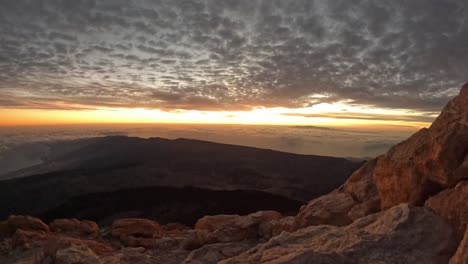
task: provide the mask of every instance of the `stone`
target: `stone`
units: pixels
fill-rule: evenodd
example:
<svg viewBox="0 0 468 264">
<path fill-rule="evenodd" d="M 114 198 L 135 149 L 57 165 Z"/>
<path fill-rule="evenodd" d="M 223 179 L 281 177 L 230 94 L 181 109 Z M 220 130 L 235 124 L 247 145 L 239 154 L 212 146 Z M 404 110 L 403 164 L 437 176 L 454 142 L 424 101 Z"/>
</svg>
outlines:
<svg viewBox="0 0 468 264">
<path fill-rule="evenodd" d="M 289 216 L 276 220 L 269 221 L 261 224 L 260 223 L 259 229 L 259 233 L 260 237 L 262 237 L 266 239 L 269 239 L 280 234 L 284 231 L 289 232 L 293 232 L 297 230 L 298 229 L 296 225 L 296 220 L 294 216 Z"/>
<path fill-rule="evenodd" d="M 373 176 L 381 202 L 380 208 L 384 210 L 401 203 L 408 203 L 416 205 L 423 205 L 426 199 L 443 189 L 450 188 L 468 175 L 468 84 L 466 84 L 458 96 L 448 103 L 439 116 L 428 129 L 422 129 L 408 139 L 390 149 L 387 153 L 379 158 L 375 167 Z"/>
<path fill-rule="evenodd" d="M 216 243 L 223 242 L 221 243 L 234 242 L 256 238 L 259 236 L 259 226 L 264 223 L 274 220 L 279 220 L 283 216 L 279 213 L 274 211 L 258 211 L 260 212 L 253 213 L 246 216 L 232 215 L 226 215 L 206 216 L 198 220 L 195 226 L 195 230 L 201 230 L 208 231 L 208 233 L 204 238 L 206 243 Z"/>
<path fill-rule="evenodd" d="M 267 263 L 271 264 L 284 263 L 343 263 L 371 263 L 388 264 L 392 263 L 409 264 L 419 263 L 432 264 L 438 264 L 447 263 L 456 250 L 455 236 L 450 225 L 431 211 L 422 207 L 414 207 L 407 204 L 401 204 L 385 211 L 367 216 L 359 219 L 347 226 L 339 227 L 327 225 L 310 226 L 299 230 L 293 233 L 284 232 L 265 243 L 229 259 L 219 262 L 225 264 L 250 264 Z"/>
<path fill-rule="evenodd" d="M 339 190 L 333 192 L 310 201 L 307 205 L 302 206 L 296 218 L 296 225 L 299 227 L 305 227 L 313 225 L 327 224 L 329 225 L 342 226 L 350 224 L 352 221 L 348 214 L 348 213 L 357 203 L 350 194 Z"/>
</svg>

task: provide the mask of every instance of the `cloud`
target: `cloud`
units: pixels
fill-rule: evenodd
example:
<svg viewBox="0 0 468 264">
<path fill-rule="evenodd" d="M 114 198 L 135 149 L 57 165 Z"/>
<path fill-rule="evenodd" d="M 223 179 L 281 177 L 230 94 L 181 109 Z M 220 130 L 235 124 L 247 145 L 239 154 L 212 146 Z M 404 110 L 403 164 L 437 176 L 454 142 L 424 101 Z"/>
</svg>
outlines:
<svg viewBox="0 0 468 264">
<path fill-rule="evenodd" d="M 378 2 L 367 0 L 354 1 L 294 0 L 249 1 L 245 0 L 124 1 L 104 0 L 49 1 L 5 0 L 0 11 L 0 107 L 52 107 L 57 100 L 81 105 L 161 108 L 169 110 L 180 109 L 222 110 L 245 109 L 260 106 L 302 107 L 321 102 L 349 100 L 356 104 L 363 104 L 386 108 L 403 108 L 421 111 L 436 111 L 452 97 L 467 79 L 468 65 L 468 8 L 465 0 L 426 0 Z M 327 97 L 310 99 L 313 94 L 327 94 Z M 13 90 L 19 91 L 13 95 L 9 91 Z"/>
</svg>

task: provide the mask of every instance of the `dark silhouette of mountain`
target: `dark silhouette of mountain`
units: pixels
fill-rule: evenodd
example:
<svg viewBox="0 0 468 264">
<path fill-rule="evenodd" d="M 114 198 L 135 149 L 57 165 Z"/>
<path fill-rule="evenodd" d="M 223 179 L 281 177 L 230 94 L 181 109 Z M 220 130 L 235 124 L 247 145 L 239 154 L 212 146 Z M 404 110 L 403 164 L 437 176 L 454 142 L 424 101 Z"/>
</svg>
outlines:
<svg viewBox="0 0 468 264">
<path fill-rule="evenodd" d="M 58 207 L 44 213 L 40 217 L 48 222 L 56 219 L 73 217 L 73 218 L 94 220 L 101 225 L 110 225 L 114 220 L 125 217 L 132 217 L 156 219 L 163 224 L 178 222 L 186 225 L 193 226 L 197 220 L 206 215 L 231 214 L 246 214 L 262 210 L 273 210 L 281 212 L 286 215 L 294 215 L 302 204 L 301 202 L 263 192 L 238 190 L 234 191 L 215 191 L 189 187 L 184 188 L 162 187 L 145 187 L 147 188 L 128 189 L 107 193 L 97 193 L 74 197 Z"/>
<path fill-rule="evenodd" d="M 100 138 L 84 139 L 63 143 L 72 146 L 70 151 L 61 150 L 48 161 L 43 164 L 25 169 L 10 175 L 13 179 L 0 181 L 0 219 L 12 214 L 41 215 L 77 197 L 86 197 L 90 194 L 103 192 L 110 193 L 124 189 L 134 189 L 152 187 L 166 187 L 179 188 L 190 187 L 211 190 L 229 191 L 238 190 L 259 192 L 281 196 L 294 201 L 306 201 L 326 193 L 342 184 L 349 175 L 363 163 L 355 162 L 340 158 L 293 154 L 269 150 L 185 139 L 170 140 L 159 138 L 144 139 L 120 136 L 109 136 Z"/>
</svg>

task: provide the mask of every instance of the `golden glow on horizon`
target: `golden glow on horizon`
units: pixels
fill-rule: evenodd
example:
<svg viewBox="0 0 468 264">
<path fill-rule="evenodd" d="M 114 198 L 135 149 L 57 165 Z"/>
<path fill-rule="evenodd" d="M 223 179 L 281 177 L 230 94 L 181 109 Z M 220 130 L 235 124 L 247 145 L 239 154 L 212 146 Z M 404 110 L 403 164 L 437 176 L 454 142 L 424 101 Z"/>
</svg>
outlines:
<svg viewBox="0 0 468 264">
<path fill-rule="evenodd" d="M 294 109 L 284 108 L 260 108 L 249 111 L 210 111 L 180 110 L 169 112 L 165 111 L 136 108 L 104 108 L 96 110 L 68 110 L 0 109 L 0 126 L 25 125 L 49 125 L 95 123 L 184 123 L 207 124 L 247 124 L 270 125 L 301 125 L 334 126 L 356 126 L 387 125 L 421 127 L 429 126 L 428 122 L 417 121 L 418 116 L 422 113 L 415 113 L 404 110 L 393 110 L 349 105 L 344 102 L 337 103 L 322 103 L 310 107 Z M 354 115 L 361 115 L 365 118 L 347 116 L 348 112 Z M 403 117 L 399 121 L 398 117 Z M 345 118 L 340 117 L 342 114 Z"/>
</svg>

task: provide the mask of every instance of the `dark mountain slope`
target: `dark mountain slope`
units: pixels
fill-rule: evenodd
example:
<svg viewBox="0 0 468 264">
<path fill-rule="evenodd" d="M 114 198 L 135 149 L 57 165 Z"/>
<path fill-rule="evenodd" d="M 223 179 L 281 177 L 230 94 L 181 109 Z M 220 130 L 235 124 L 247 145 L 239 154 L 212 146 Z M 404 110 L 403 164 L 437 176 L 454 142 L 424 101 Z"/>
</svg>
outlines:
<svg viewBox="0 0 468 264">
<path fill-rule="evenodd" d="M 62 151 L 46 163 L 17 172 L 14 177 L 40 173 L 36 175 L 0 181 L 0 218 L 10 214 L 31 214 L 36 215 L 61 205 L 72 198 L 98 192 L 113 192 L 119 190 L 159 186 L 181 188 L 186 186 L 211 190 L 250 190 L 278 195 L 295 200 L 305 201 L 327 192 L 340 185 L 361 163 L 349 161 L 341 158 L 325 157 L 309 155 L 299 155 L 268 150 L 185 139 L 170 140 L 159 138 L 146 139 L 125 137 L 105 137 L 75 141 L 83 147 L 74 146 L 70 152 Z"/>
</svg>

